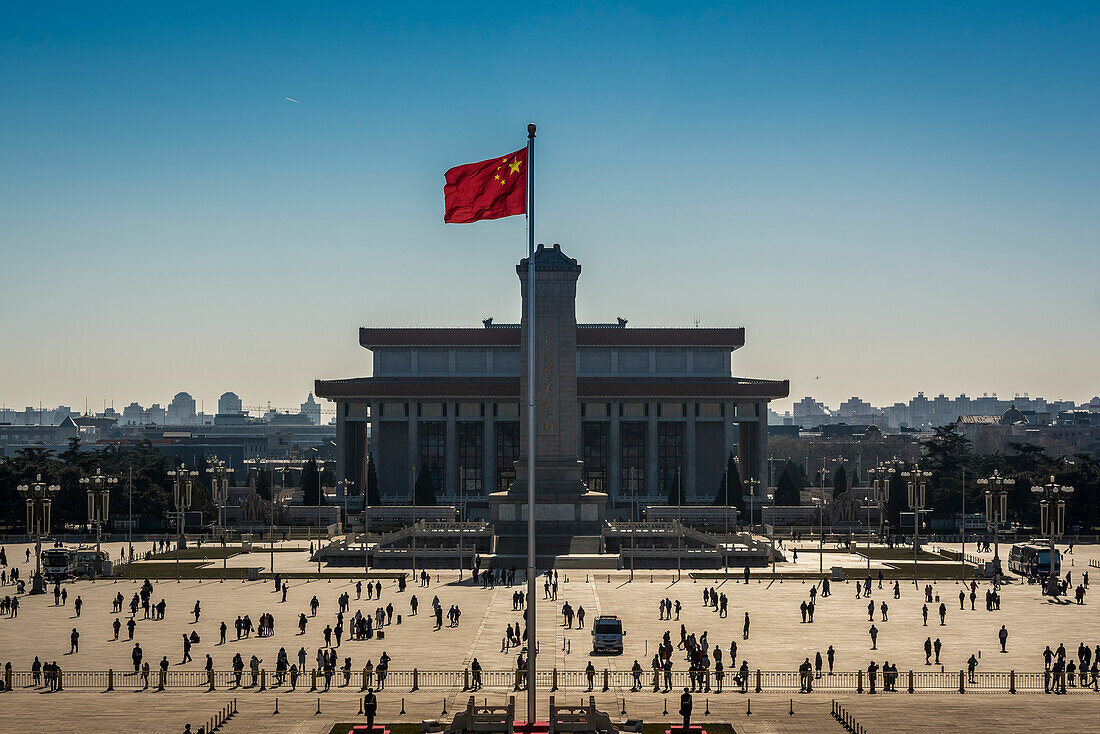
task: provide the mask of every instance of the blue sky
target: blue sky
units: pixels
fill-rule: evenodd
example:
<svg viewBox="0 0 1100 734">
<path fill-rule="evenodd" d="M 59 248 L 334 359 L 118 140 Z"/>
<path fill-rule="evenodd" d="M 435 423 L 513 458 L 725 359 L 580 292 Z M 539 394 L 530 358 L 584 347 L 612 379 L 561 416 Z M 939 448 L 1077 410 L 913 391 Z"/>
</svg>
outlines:
<svg viewBox="0 0 1100 734">
<path fill-rule="evenodd" d="M 583 264 L 577 313 L 583 321 L 627 317 L 632 325 L 745 325 L 748 343 L 735 360 L 737 374 L 791 379 L 794 399 L 810 393 L 833 404 L 855 394 L 879 404 L 925 393 L 1025 392 L 1083 400 L 1100 392 L 1100 289 L 1097 278 L 1100 243 L 1100 20 L 1094 3 L 799 3 L 582 5 L 414 3 L 166 3 L 7 5 L 0 14 L 0 317 L 0 403 L 167 402 L 180 389 L 211 405 L 223 390 L 235 390 L 250 404 L 298 405 L 315 378 L 368 374 L 370 364 L 356 342 L 359 325 L 477 325 L 484 316 L 517 321 L 519 304 L 514 264 L 526 252 L 522 217 L 462 226 L 442 224 L 443 171 L 522 147 L 527 121 L 538 123 L 538 240 L 559 243 Z"/>
</svg>

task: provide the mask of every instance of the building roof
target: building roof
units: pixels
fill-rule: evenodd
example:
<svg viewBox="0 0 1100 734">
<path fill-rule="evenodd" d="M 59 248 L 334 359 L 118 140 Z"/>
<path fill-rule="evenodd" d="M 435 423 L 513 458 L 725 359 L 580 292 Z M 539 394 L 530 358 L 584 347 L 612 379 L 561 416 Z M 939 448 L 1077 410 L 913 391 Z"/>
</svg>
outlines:
<svg viewBox="0 0 1100 734">
<path fill-rule="evenodd" d="M 390 378 L 371 377 L 336 380 L 316 380 L 315 392 L 318 396 L 330 399 L 372 399 L 477 398 L 520 400 L 521 395 L 520 377 Z M 772 399 L 787 397 L 789 393 L 789 381 L 766 380 L 743 378 L 582 378 L 577 378 L 577 394 L 580 399 L 657 398 L 739 398 Z"/>
<path fill-rule="evenodd" d="M 589 328 L 579 326 L 576 332 L 577 347 L 696 347 L 727 348 L 732 351 L 743 346 L 745 338 L 744 328 L 664 328 L 660 327 L 620 328 L 615 327 Z M 481 328 L 406 328 L 399 327 L 360 328 L 360 345 L 368 349 L 391 347 L 447 347 L 466 348 L 489 347 L 521 347 L 521 330 L 519 325 L 494 325 Z"/>
</svg>

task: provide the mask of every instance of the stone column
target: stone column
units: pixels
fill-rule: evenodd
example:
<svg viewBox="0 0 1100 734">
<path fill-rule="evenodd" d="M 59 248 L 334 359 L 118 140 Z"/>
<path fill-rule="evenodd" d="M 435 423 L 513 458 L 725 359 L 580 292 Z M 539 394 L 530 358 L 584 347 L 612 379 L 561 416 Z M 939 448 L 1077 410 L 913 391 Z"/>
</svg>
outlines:
<svg viewBox="0 0 1100 734">
<path fill-rule="evenodd" d="M 483 448 L 484 452 L 483 461 L 483 479 L 482 494 L 476 499 L 480 500 L 496 489 L 497 478 L 495 430 L 493 414 L 493 403 L 487 403 L 484 421 Z"/>
<path fill-rule="evenodd" d="M 658 453 L 657 402 L 651 402 L 647 404 L 648 410 L 646 444 L 646 458 L 645 467 L 646 477 L 643 483 L 646 493 L 650 495 L 665 495 L 664 488 L 661 484 L 658 472 Z"/>
<path fill-rule="evenodd" d="M 686 423 L 684 433 L 683 461 L 685 468 L 685 482 L 686 494 L 698 501 L 699 497 L 698 479 L 696 463 L 696 449 L 695 430 L 696 426 L 695 415 L 695 402 L 687 402 L 685 407 L 686 413 Z"/>
<path fill-rule="evenodd" d="M 610 408 L 610 419 L 608 437 L 608 463 L 607 492 L 617 503 L 624 499 L 621 462 L 621 444 L 619 406 L 619 402 L 612 402 Z"/>
<path fill-rule="evenodd" d="M 444 469 L 440 494 L 457 495 L 458 469 L 457 421 L 458 403 L 453 401 L 445 403 L 446 418 L 445 433 L 444 437 L 445 445 Z"/>
<path fill-rule="evenodd" d="M 416 402 L 410 402 L 409 407 L 408 429 L 409 433 L 409 462 L 406 479 L 407 485 L 407 502 L 411 504 L 414 493 L 415 482 L 412 469 L 419 473 L 421 466 L 418 436 L 418 427 L 417 406 Z"/>
</svg>

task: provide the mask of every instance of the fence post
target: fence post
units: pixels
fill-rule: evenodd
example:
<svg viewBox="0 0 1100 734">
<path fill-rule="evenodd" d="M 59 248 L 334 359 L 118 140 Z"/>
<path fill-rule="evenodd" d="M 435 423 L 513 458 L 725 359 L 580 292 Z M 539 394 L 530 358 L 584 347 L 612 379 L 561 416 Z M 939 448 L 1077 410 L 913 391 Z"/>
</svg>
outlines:
<svg viewBox="0 0 1100 734">
<path fill-rule="evenodd" d="M 556 667 L 552 669 L 552 682 L 551 691 L 556 691 L 558 688 L 558 670 Z"/>
<path fill-rule="evenodd" d="M 412 672 L 412 685 L 411 692 L 415 692 L 419 689 L 418 682 L 418 669 L 414 668 Z"/>
<path fill-rule="evenodd" d="M 760 693 L 762 690 L 762 673 L 760 669 L 756 669 L 756 677 L 755 692 Z"/>
<path fill-rule="evenodd" d="M 5 688 L 10 691 L 12 688 L 12 677 L 13 675 L 11 669 L 5 669 Z"/>
<path fill-rule="evenodd" d="M 261 669 L 260 674 L 260 685 L 259 690 L 262 691 L 266 690 L 266 669 Z"/>
<path fill-rule="evenodd" d="M 857 693 L 863 693 L 863 672 L 862 668 L 857 670 Z"/>
<path fill-rule="evenodd" d="M 659 690 L 659 683 L 660 669 L 654 669 L 653 674 L 653 691 L 656 692 Z"/>
<path fill-rule="evenodd" d="M 469 690 L 470 686 L 470 673 L 469 668 L 464 668 L 463 675 L 463 691 Z"/>
<path fill-rule="evenodd" d="M 213 691 L 215 688 L 215 674 L 213 670 L 209 670 L 211 671 L 207 671 L 208 685 L 210 691 Z"/>
<path fill-rule="evenodd" d="M 317 690 L 317 669 L 315 668 L 311 670 L 311 687 L 310 691 L 313 692 Z"/>
<path fill-rule="evenodd" d="M 1016 692 L 1015 673 L 1014 669 L 1010 671 L 1010 676 L 1009 680 L 1010 680 L 1009 692 L 1013 694 L 1017 693 Z"/>
<path fill-rule="evenodd" d="M 960 670 L 959 673 L 959 686 L 958 691 L 960 694 L 965 693 L 965 682 L 964 671 Z"/>
<path fill-rule="evenodd" d="M 609 672 L 606 667 L 603 672 L 603 686 L 602 690 L 606 693 L 609 689 Z"/>
<path fill-rule="evenodd" d="M 158 677 L 158 690 L 162 691 L 166 688 L 167 671 L 160 669 Z"/>
<path fill-rule="evenodd" d="M 113 673 L 113 669 L 108 669 L 108 680 L 107 691 L 114 691 L 113 681 L 114 677 Z M 8 687 L 10 691 L 10 684 Z"/>
</svg>

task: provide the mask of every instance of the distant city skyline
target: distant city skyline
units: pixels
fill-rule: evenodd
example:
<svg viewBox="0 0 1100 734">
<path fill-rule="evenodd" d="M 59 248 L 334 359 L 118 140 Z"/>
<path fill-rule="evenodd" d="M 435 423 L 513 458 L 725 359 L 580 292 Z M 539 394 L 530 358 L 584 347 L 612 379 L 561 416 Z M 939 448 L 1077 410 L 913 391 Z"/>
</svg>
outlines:
<svg viewBox="0 0 1100 734">
<path fill-rule="evenodd" d="M 1100 395 L 1054 399 L 1048 396 L 1017 393 L 1002 395 L 988 391 L 974 394 L 960 393 L 953 394 L 918 391 L 907 397 L 883 402 L 870 401 L 857 394 L 832 402 L 809 395 L 802 395 L 782 401 L 773 401 L 770 414 L 773 419 L 792 418 L 816 414 L 819 407 L 825 409 L 823 414 L 834 418 L 855 417 L 868 414 L 864 407 L 877 412 L 922 401 L 929 406 L 929 413 L 936 412 L 934 406 L 942 402 L 953 408 L 960 399 L 977 404 L 995 402 L 999 404 L 1024 406 L 1039 403 L 1063 410 L 1065 405 L 1081 407 L 1100 405 Z M 315 398 L 311 389 L 306 397 L 280 404 L 265 400 L 254 402 L 241 398 L 239 391 L 223 390 L 212 400 L 195 398 L 189 391 L 177 391 L 165 400 L 142 401 L 129 399 L 86 404 L 87 414 L 99 415 L 112 410 L 121 417 L 127 407 L 135 404 L 145 409 L 159 410 L 167 420 L 173 413 L 173 404 L 182 394 L 194 401 L 194 414 L 209 416 L 234 414 L 239 411 L 256 416 L 269 412 L 309 413 L 322 416 L 321 422 L 326 422 L 334 407 L 329 401 Z M 85 405 L 50 401 L 16 406 L 0 401 L 0 422 L 4 422 L 4 416 L 29 410 L 50 413 L 66 407 L 77 414 L 85 414 Z"/>
<path fill-rule="evenodd" d="M 523 217 L 466 225 L 443 224 L 443 173 L 450 167 L 514 151 L 525 143 L 527 122 L 538 123 L 538 242 L 557 243 L 584 264 L 577 315 L 583 322 L 626 318 L 635 326 L 744 326 L 750 347 L 734 354 L 735 375 L 790 379 L 792 401 L 809 394 L 834 405 L 856 394 L 877 405 L 909 393 L 1019 392 L 1085 400 L 1100 392 L 1100 289 L 1100 135 L 1098 27 L 1089 5 L 969 3 L 957 7 L 778 3 L 714 6 L 687 2 L 600 7 L 421 4 L 413 22 L 397 4 L 331 3 L 304 13 L 287 6 L 107 6 L 95 9 L 23 3 L 5 15 L 13 32 L 2 45 L 5 176 L 0 177 L 0 401 L 8 405 L 167 402 L 178 385 L 212 410 L 225 384 L 248 402 L 294 407 L 316 379 L 371 374 L 368 354 L 354 344 L 359 326 L 476 326 L 487 316 L 518 322 L 520 305 L 514 265 L 527 252 Z"/>
</svg>

